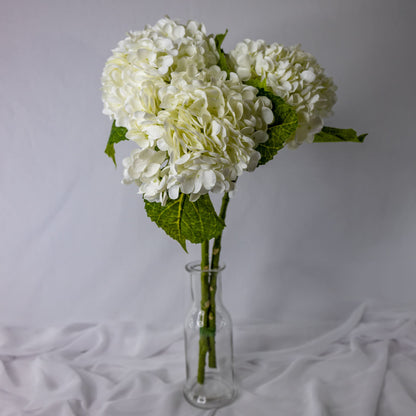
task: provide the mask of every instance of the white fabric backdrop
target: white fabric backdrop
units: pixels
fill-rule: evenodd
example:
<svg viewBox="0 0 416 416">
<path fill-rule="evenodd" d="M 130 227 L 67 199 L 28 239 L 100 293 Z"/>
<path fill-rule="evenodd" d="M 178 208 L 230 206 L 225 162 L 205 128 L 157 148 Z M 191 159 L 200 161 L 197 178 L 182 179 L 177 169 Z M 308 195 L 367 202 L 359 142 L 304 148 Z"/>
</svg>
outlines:
<svg viewBox="0 0 416 416">
<path fill-rule="evenodd" d="M 50 325 L 83 321 L 130 320 L 162 329 L 182 321 L 187 282 L 182 266 L 199 256 L 194 246 L 187 255 L 148 220 L 135 188 L 120 185 L 121 169 L 116 170 L 103 153 L 111 122 L 101 114 L 100 77 L 105 60 L 126 31 L 154 23 L 165 14 L 185 20 L 191 18 L 205 22 L 208 32 L 217 33 L 230 29 L 224 47 L 228 50 L 244 37 L 288 44 L 301 43 L 306 50 L 314 54 L 339 86 L 335 115 L 327 124 L 369 133 L 365 144 L 305 145 L 294 151 L 283 151 L 272 163 L 240 179 L 237 194 L 230 206 L 223 255 L 228 266 L 224 278 L 224 297 L 235 321 L 315 319 L 344 319 L 361 300 L 371 298 L 383 304 L 401 305 L 414 304 L 416 257 L 413 250 L 416 245 L 416 176 L 414 128 L 415 104 L 414 49 L 416 6 L 413 0 L 289 0 L 140 1 L 136 0 L 112 1 L 2 0 L 0 20 L 2 62 L 0 66 L 0 196 L 0 321 L 9 325 Z M 128 144 L 118 146 L 119 159 L 128 152 Z"/>
<path fill-rule="evenodd" d="M 277 323 L 237 326 L 235 332 L 235 371 L 239 386 L 239 396 L 233 404 L 217 411 L 204 411 L 193 408 L 182 397 L 184 365 L 182 330 L 178 327 L 164 331 L 141 327 L 134 322 L 90 324 L 75 323 L 70 325 L 45 329 L 0 327 L 0 415 L 5 416 L 165 416 L 171 415 L 190 416 L 268 416 L 272 414 L 288 416 L 414 416 L 416 412 L 416 311 L 385 311 L 360 305 L 343 323 L 315 322 L 291 325 Z"/>
</svg>

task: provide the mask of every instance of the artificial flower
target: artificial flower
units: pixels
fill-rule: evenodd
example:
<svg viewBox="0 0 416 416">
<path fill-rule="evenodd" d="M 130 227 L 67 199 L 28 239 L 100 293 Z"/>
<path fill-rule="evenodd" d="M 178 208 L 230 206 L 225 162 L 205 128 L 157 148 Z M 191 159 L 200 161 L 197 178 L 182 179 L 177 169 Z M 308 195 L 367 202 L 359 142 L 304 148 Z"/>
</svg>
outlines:
<svg viewBox="0 0 416 416">
<path fill-rule="evenodd" d="M 298 117 L 298 128 L 293 138 L 288 142 L 289 146 L 296 147 L 305 141 L 312 142 L 316 133 L 320 132 L 323 126 L 323 119 L 332 114 L 332 108 L 336 101 L 336 88 L 331 78 L 326 76 L 323 69 L 312 55 L 303 51 L 299 45 L 288 47 L 275 43 L 268 45 L 262 40 L 255 41 L 247 39 L 238 43 L 230 53 L 230 60 L 233 69 L 238 75 L 242 81 L 258 80 L 283 99 L 296 110 Z"/>
</svg>

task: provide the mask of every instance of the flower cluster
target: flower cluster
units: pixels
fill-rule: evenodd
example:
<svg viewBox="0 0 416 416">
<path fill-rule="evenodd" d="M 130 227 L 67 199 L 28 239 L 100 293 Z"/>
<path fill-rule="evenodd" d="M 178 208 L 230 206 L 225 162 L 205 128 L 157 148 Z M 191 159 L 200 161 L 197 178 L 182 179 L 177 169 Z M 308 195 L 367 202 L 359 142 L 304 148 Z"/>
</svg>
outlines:
<svg viewBox="0 0 416 416">
<path fill-rule="evenodd" d="M 288 47 L 275 43 L 268 45 L 262 40 L 254 41 L 246 39 L 245 41 L 238 43 L 234 50 L 229 53 L 234 69 L 242 81 L 247 81 L 251 79 L 257 79 L 261 81 L 277 95 L 284 99 L 287 103 L 294 107 L 297 113 L 299 126 L 293 139 L 288 144 L 295 147 L 305 141 L 312 142 L 315 134 L 322 130 L 323 124 L 323 118 L 331 114 L 332 108 L 336 101 L 336 87 L 331 78 L 327 77 L 313 56 L 301 50 L 299 45 Z"/>
<path fill-rule="evenodd" d="M 124 183 L 135 182 L 139 187 L 139 191 L 148 201 L 165 203 L 167 198 L 176 199 L 180 192 L 190 195 L 191 202 L 211 191 L 216 192 L 231 191 L 236 178 L 245 170 L 254 169 L 260 157 L 255 148 L 258 144 L 267 140 L 267 126 L 273 119 L 270 100 L 265 97 L 256 97 L 257 90 L 242 83 L 235 73 L 229 76 L 217 66 L 219 57 L 213 36 L 207 36 L 203 25 L 192 21 L 183 26 L 165 17 L 152 27 L 146 27 L 145 31 L 129 33 L 128 38 L 119 43 L 112 56 L 107 62 L 102 75 L 104 112 L 116 121 L 116 125 L 127 128 L 126 137 L 139 145 L 124 162 Z"/>
<path fill-rule="evenodd" d="M 258 90 L 244 82 L 253 78 L 259 79 L 297 110 L 299 127 L 292 142 L 297 144 L 310 137 L 322 128 L 322 117 L 328 114 L 335 100 L 334 87 L 331 80 L 327 78 L 312 56 L 301 51 L 298 47 L 286 48 L 276 44 L 268 46 L 262 41 L 243 41 L 230 54 L 228 75 L 219 65 L 220 56 L 213 35 L 207 35 L 203 24 L 191 21 L 184 25 L 164 17 L 153 26 L 146 26 L 143 31 L 131 32 L 126 39 L 122 40 L 106 63 L 102 77 L 103 112 L 115 121 L 115 126 L 127 128 L 126 138 L 137 143 L 138 147 L 124 161 L 124 183 L 136 183 L 145 200 L 165 204 L 169 198 L 176 199 L 180 193 L 188 194 L 192 202 L 208 192 L 228 192 L 233 190 L 235 181 L 243 172 L 253 170 L 257 165 L 261 155 L 255 148 L 268 140 L 268 126 L 274 119 L 272 104 L 267 97 L 258 95 Z"/>
</svg>

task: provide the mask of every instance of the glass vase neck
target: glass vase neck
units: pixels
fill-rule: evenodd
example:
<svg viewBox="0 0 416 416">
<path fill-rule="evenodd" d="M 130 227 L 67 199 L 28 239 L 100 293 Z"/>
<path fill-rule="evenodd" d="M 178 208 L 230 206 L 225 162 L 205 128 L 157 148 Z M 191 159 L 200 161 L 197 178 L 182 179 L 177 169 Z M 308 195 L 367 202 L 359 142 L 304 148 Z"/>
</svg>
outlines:
<svg viewBox="0 0 416 416">
<path fill-rule="evenodd" d="M 212 269 L 211 268 L 204 270 L 201 269 L 201 265 L 198 261 L 187 264 L 185 267 L 190 276 L 191 282 L 191 290 L 192 300 L 195 302 L 201 302 L 201 295 L 203 292 L 202 286 L 208 282 L 215 282 L 215 296 L 218 303 L 222 303 L 222 272 L 225 268 L 225 264 L 220 264 L 218 268 Z"/>
</svg>

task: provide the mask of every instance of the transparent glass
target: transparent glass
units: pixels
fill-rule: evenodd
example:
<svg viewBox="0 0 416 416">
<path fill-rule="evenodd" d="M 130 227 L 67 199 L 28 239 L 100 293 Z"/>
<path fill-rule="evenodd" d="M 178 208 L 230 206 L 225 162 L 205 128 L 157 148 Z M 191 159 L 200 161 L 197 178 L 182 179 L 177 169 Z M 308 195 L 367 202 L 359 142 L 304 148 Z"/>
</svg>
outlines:
<svg viewBox="0 0 416 416">
<path fill-rule="evenodd" d="M 187 264 L 186 269 L 190 275 L 192 305 L 185 321 L 185 347 L 186 369 L 186 380 L 184 388 L 184 395 L 188 402 L 197 407 L 205 409 L 218 408 L 229 404 L 235 399 L 237 392 L 233 371 L 233 354 L 232 323 L 230 315 L 222 303 L 222 296 L 221 276 L 225 266 L 221 266 L 217 269 L 201 271 L 200 263 L 194 262 Z"/>
</svg>

